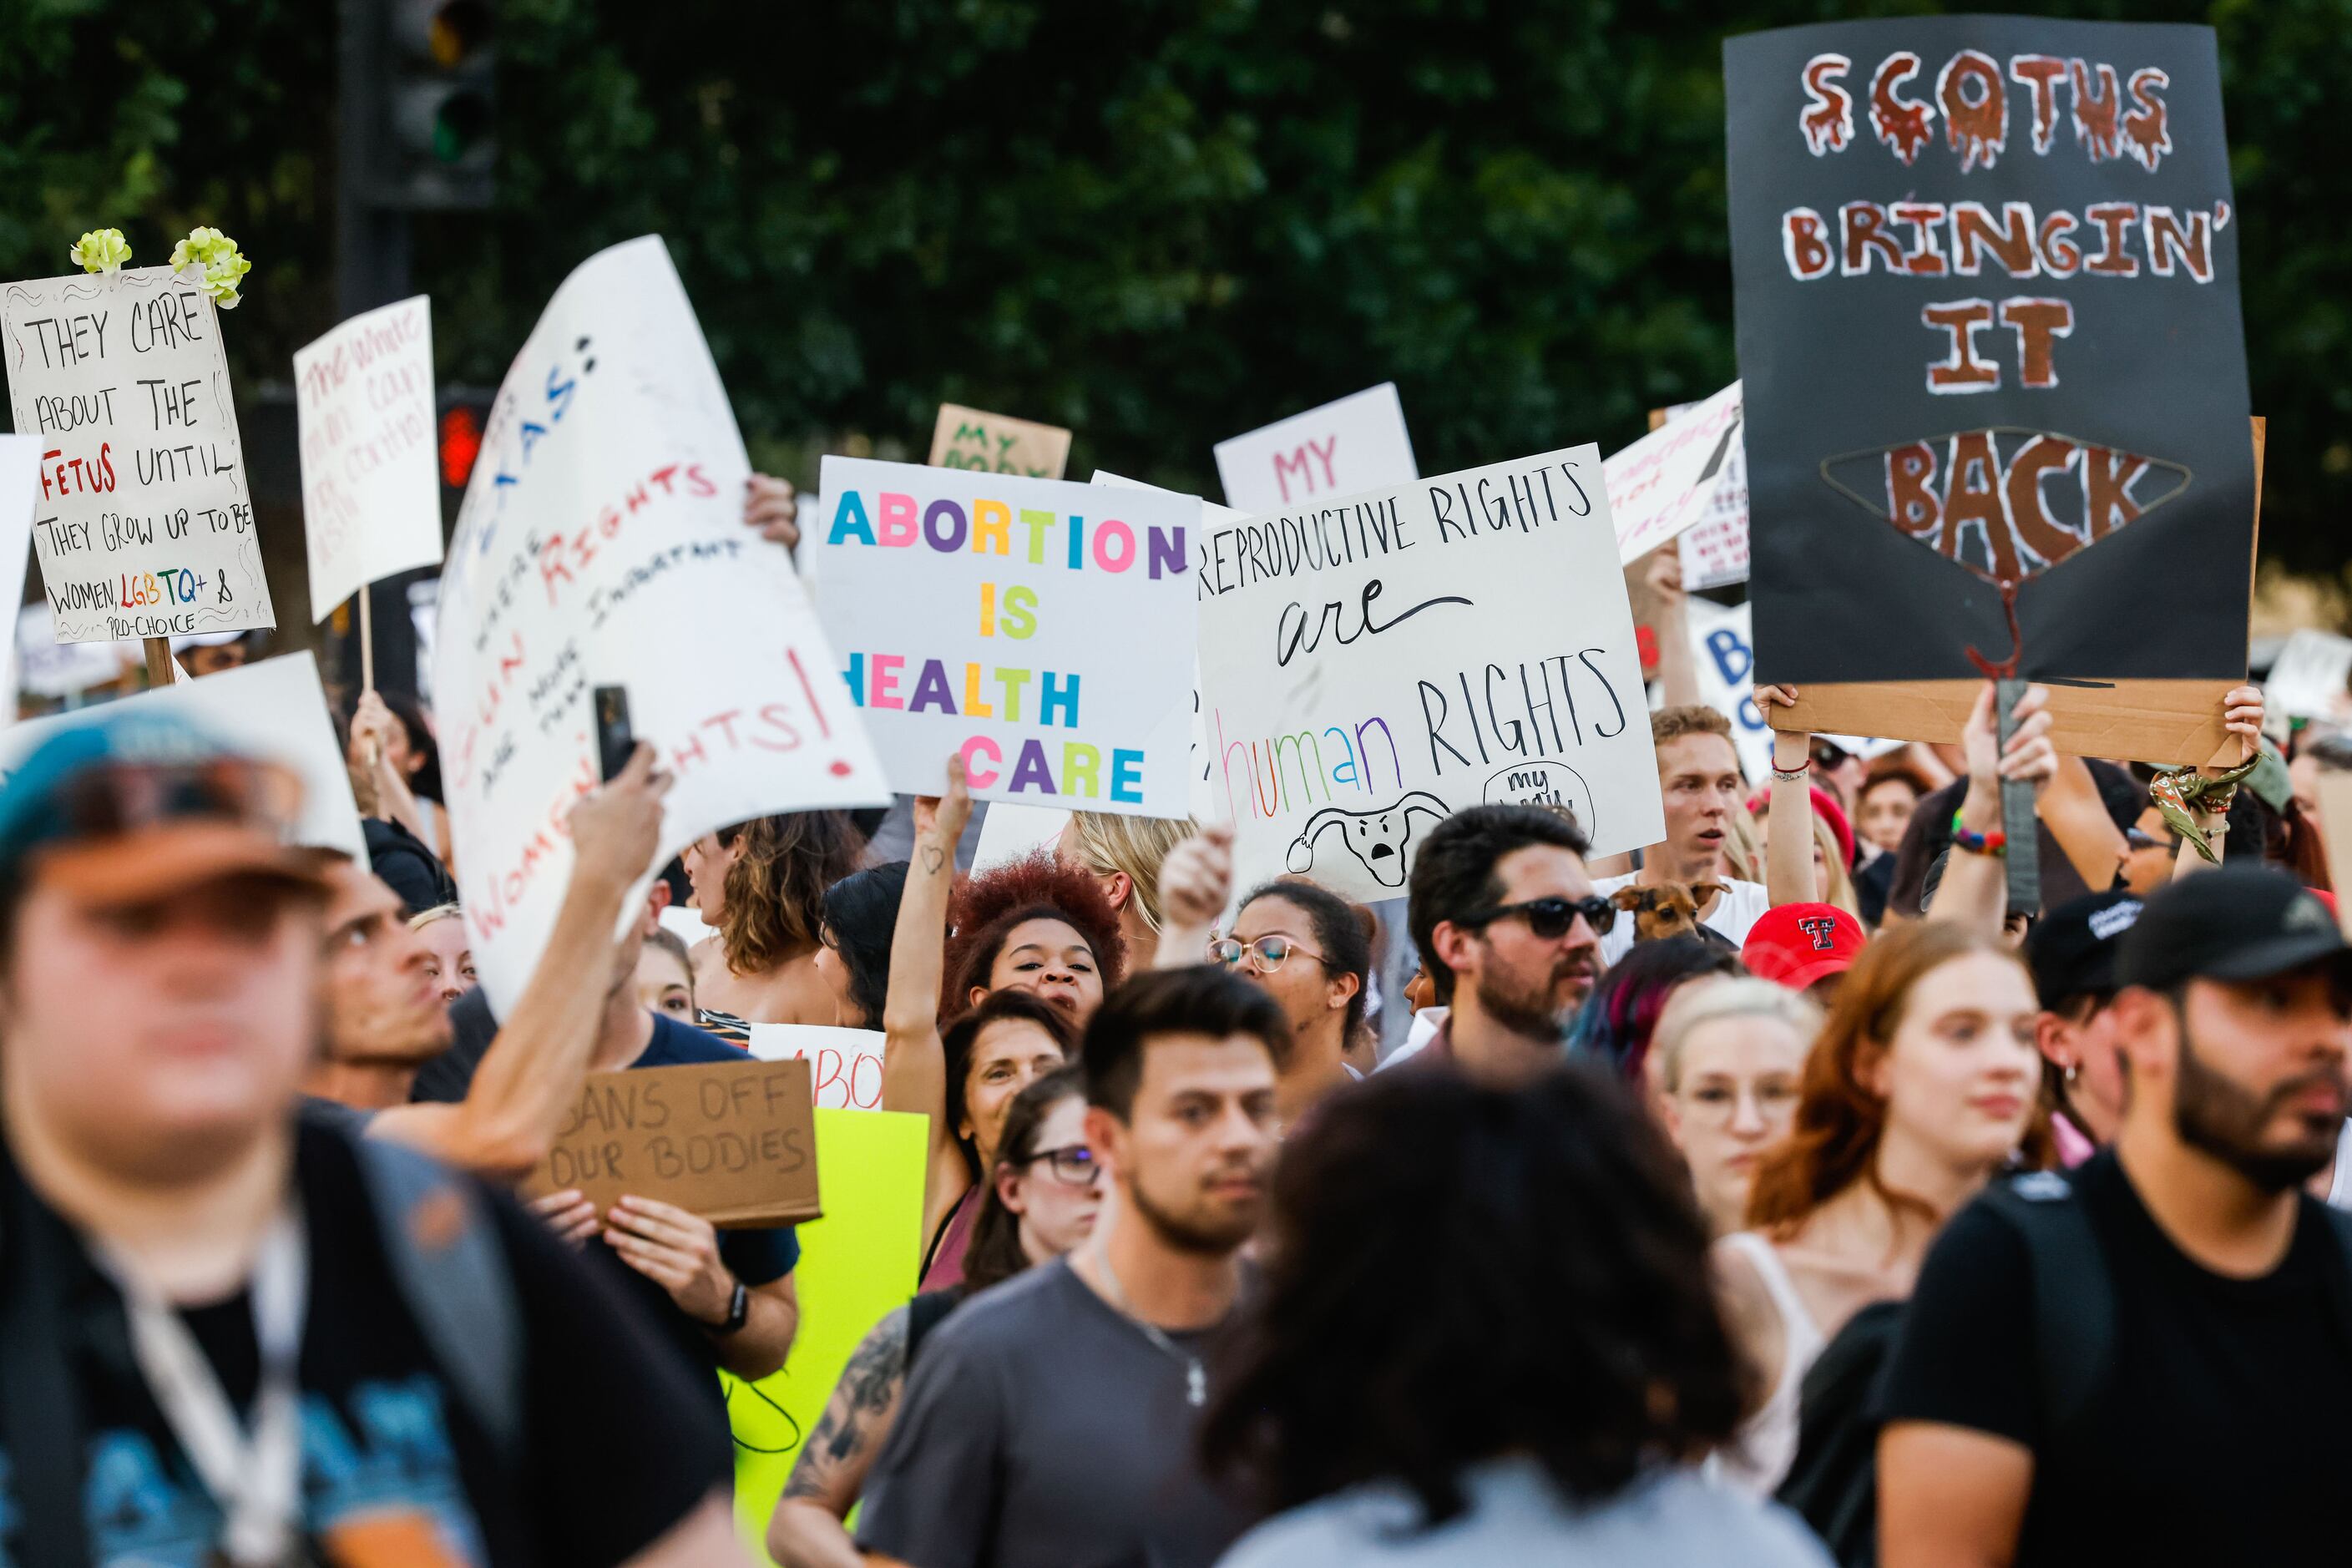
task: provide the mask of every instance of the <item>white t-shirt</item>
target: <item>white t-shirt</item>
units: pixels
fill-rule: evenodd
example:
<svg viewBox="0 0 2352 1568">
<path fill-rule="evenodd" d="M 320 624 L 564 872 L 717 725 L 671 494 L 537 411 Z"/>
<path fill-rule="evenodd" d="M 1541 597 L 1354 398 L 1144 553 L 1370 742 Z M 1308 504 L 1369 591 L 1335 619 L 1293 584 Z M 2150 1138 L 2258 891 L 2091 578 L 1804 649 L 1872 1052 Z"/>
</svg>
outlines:
<svg viewBox="0 0 2352 1568">
<path fill-rule="evenodd" d="M 1752 925 L 1772 906 L 1763 884 L 1727 879 L 1722 880 L 1726 890 L 1701 922 L 1726 937 L 1736 947 L 1742 946 Z M 1635 918 L 1628 911 L 1621 910 L 1614 927 L 1601 939 L 1601 954 L 1605 963 L 1613 964 L 1624 957 L 1634 943 Z M 1596 891 L 1604 899 L 1636 881 L 1639 872 L 1596 881 Z"/>
</svg>

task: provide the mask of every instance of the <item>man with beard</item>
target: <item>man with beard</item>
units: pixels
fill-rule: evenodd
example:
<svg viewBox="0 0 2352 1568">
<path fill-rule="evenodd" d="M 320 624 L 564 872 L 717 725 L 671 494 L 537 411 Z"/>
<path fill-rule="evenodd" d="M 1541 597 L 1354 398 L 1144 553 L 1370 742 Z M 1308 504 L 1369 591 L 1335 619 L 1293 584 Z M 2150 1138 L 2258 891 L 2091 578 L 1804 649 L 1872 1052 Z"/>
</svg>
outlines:
<svg viewBox="0 0 2352 1568">
<path fill-rule="evenodd" d="M 1482 805 L 1460 813 L 1434 828 L 1420 849 L 1410 879 L 1409 926 L 1428 973 L 1453 1005 L 1448 1020 L 1412 1060 L 1451 1063 L 1487 1083 L 1508 1086 L 1527 1081 L 1560 1059 L 1565 1028 L 1601 973 L 1601 942 L 1618 913 L 1594 887 L 1584 862 L 1588 843 L 1574 823 L 1558 814 L 1525 805 Z"/>
<path fill-rule="evenodd" d="M 978 1296 L 929 1337 L 905 1388 L 896 1423 L 866 1483 L 858 1544 L 874 1563 L 927 1568 L 1063 1568 L 1078 1563 L 1209 1568 L 1249 1521 L 1198 1472 L 1193 1430 L 1206 1399 L 1214 1334 L 1232 1311 L 1243 1280 L 1239 1252 L 1256 1228 L 1276 1136 L 1276 1083 L 1291 1036 L 1280 1006 L 1263 990 L 1218 969 L 1197 967 L 1143 974 L 1113 991 L 1089 1023 L 1083 1044 L 1088 1143 L 1112 1184 L 1090 1244 Z"/>
<path fill-rule="evenodd" d="M 2321 1562 L 2342 1556 L 2340 1428 L 2352 1395 L 2352 1235 L 2303 1187 L 2333 1157 L 2346 1109 L 2352 957 L 2322 901 L 2277 870 L 2231 868 L 2172 883 L 2149 900 L 2117 952 L 2112 1026 L 2125 1070 L 2125 1104 L 2115 1144 L 2064 1177 L 2042 1172 L 1999 1187 L 1952 1220 L 1927 1259 L 1880 1396 L 1888 1422 L 1878 1441 L 1880 1543 L 1886 1568 L 2000 1563 Z"/>
</svg>

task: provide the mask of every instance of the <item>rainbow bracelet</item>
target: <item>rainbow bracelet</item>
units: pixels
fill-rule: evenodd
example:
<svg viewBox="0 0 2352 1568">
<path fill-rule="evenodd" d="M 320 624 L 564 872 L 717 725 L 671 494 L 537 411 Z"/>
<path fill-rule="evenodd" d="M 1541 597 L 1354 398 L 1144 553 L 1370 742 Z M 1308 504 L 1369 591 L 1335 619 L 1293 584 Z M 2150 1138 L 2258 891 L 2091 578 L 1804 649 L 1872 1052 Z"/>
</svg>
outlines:
<svg viewBox="0 0 2352 1568">
<path fill-rule="evenodd" d="M 1961 812 L 1955 810 L 1951 825 L 1953 847 L 1969 853 L 2005 858 L 2007 844 L 2005 832 L 1997 830 L 1989 834 L 1973 833 L 1963 826 Z"/>
</svg>

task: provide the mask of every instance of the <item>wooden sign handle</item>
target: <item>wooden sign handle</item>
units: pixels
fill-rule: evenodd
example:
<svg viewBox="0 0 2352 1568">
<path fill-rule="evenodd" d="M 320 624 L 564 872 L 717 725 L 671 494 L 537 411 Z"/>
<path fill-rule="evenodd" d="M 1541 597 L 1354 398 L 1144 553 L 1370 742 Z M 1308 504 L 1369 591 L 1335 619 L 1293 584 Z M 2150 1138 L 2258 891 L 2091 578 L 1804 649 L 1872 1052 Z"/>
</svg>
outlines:
<svg viewBox="0 0 2352 1568">
<path fill-rule="evenodd" d="M 149 637 L 142 639 L 146 670 L 150 688 L 167 686 L 179 679 L 179 673 L 167 637 Z"/>
</svg>

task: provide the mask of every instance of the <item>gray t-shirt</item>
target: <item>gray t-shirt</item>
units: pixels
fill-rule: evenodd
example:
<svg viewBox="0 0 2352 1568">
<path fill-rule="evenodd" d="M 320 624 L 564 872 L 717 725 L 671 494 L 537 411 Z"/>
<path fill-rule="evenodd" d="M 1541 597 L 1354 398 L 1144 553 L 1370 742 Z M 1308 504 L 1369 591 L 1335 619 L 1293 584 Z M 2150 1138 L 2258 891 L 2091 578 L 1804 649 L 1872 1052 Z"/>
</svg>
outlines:
<svg viewBox="0 0 2352 1568">
<path fill-rule="evenodd" d="M 1187 1371 L 1057 1259 L 982 1293 L 956 1310 L 926 1342 L 885 1445 L 866 1484 L 857 1545 L 920 1568 L 1208 1568 L 1245 1527 L 1248 1518 L 1208 1486 L 1192 1459 L 1197 1412 L 1186 1403 Z M 1187 1352 L 1204 1352 L 1211 1331 L 1169 1336 Z"/>
<path fill-rule="evenodd" d="M 1713 1486 L 1685 1468 L 1657 1471 L 1598 1506 L 1580 1508 L 1565 1501 L 1533 1459 L 1490 1460 L 1465 1473 L 1465 1511 L 1440 1528 L 1422 1530 L 1423 1508 L 1408 1489 L 1391 1483 L 1355 1488 L 1275 1517 L 1253 1531 L 1221 1562 L 1220 1568 L 1481 1568 L 1498 1563 L 1544 1563 L 1549 1568 L 1683 1568 L 1691 1564 L 1737 1564 L 1740 1568 L 1831 1568 L 1831 1560 L 1814 1537 L 1789 1512 Z"/>
</svg>

